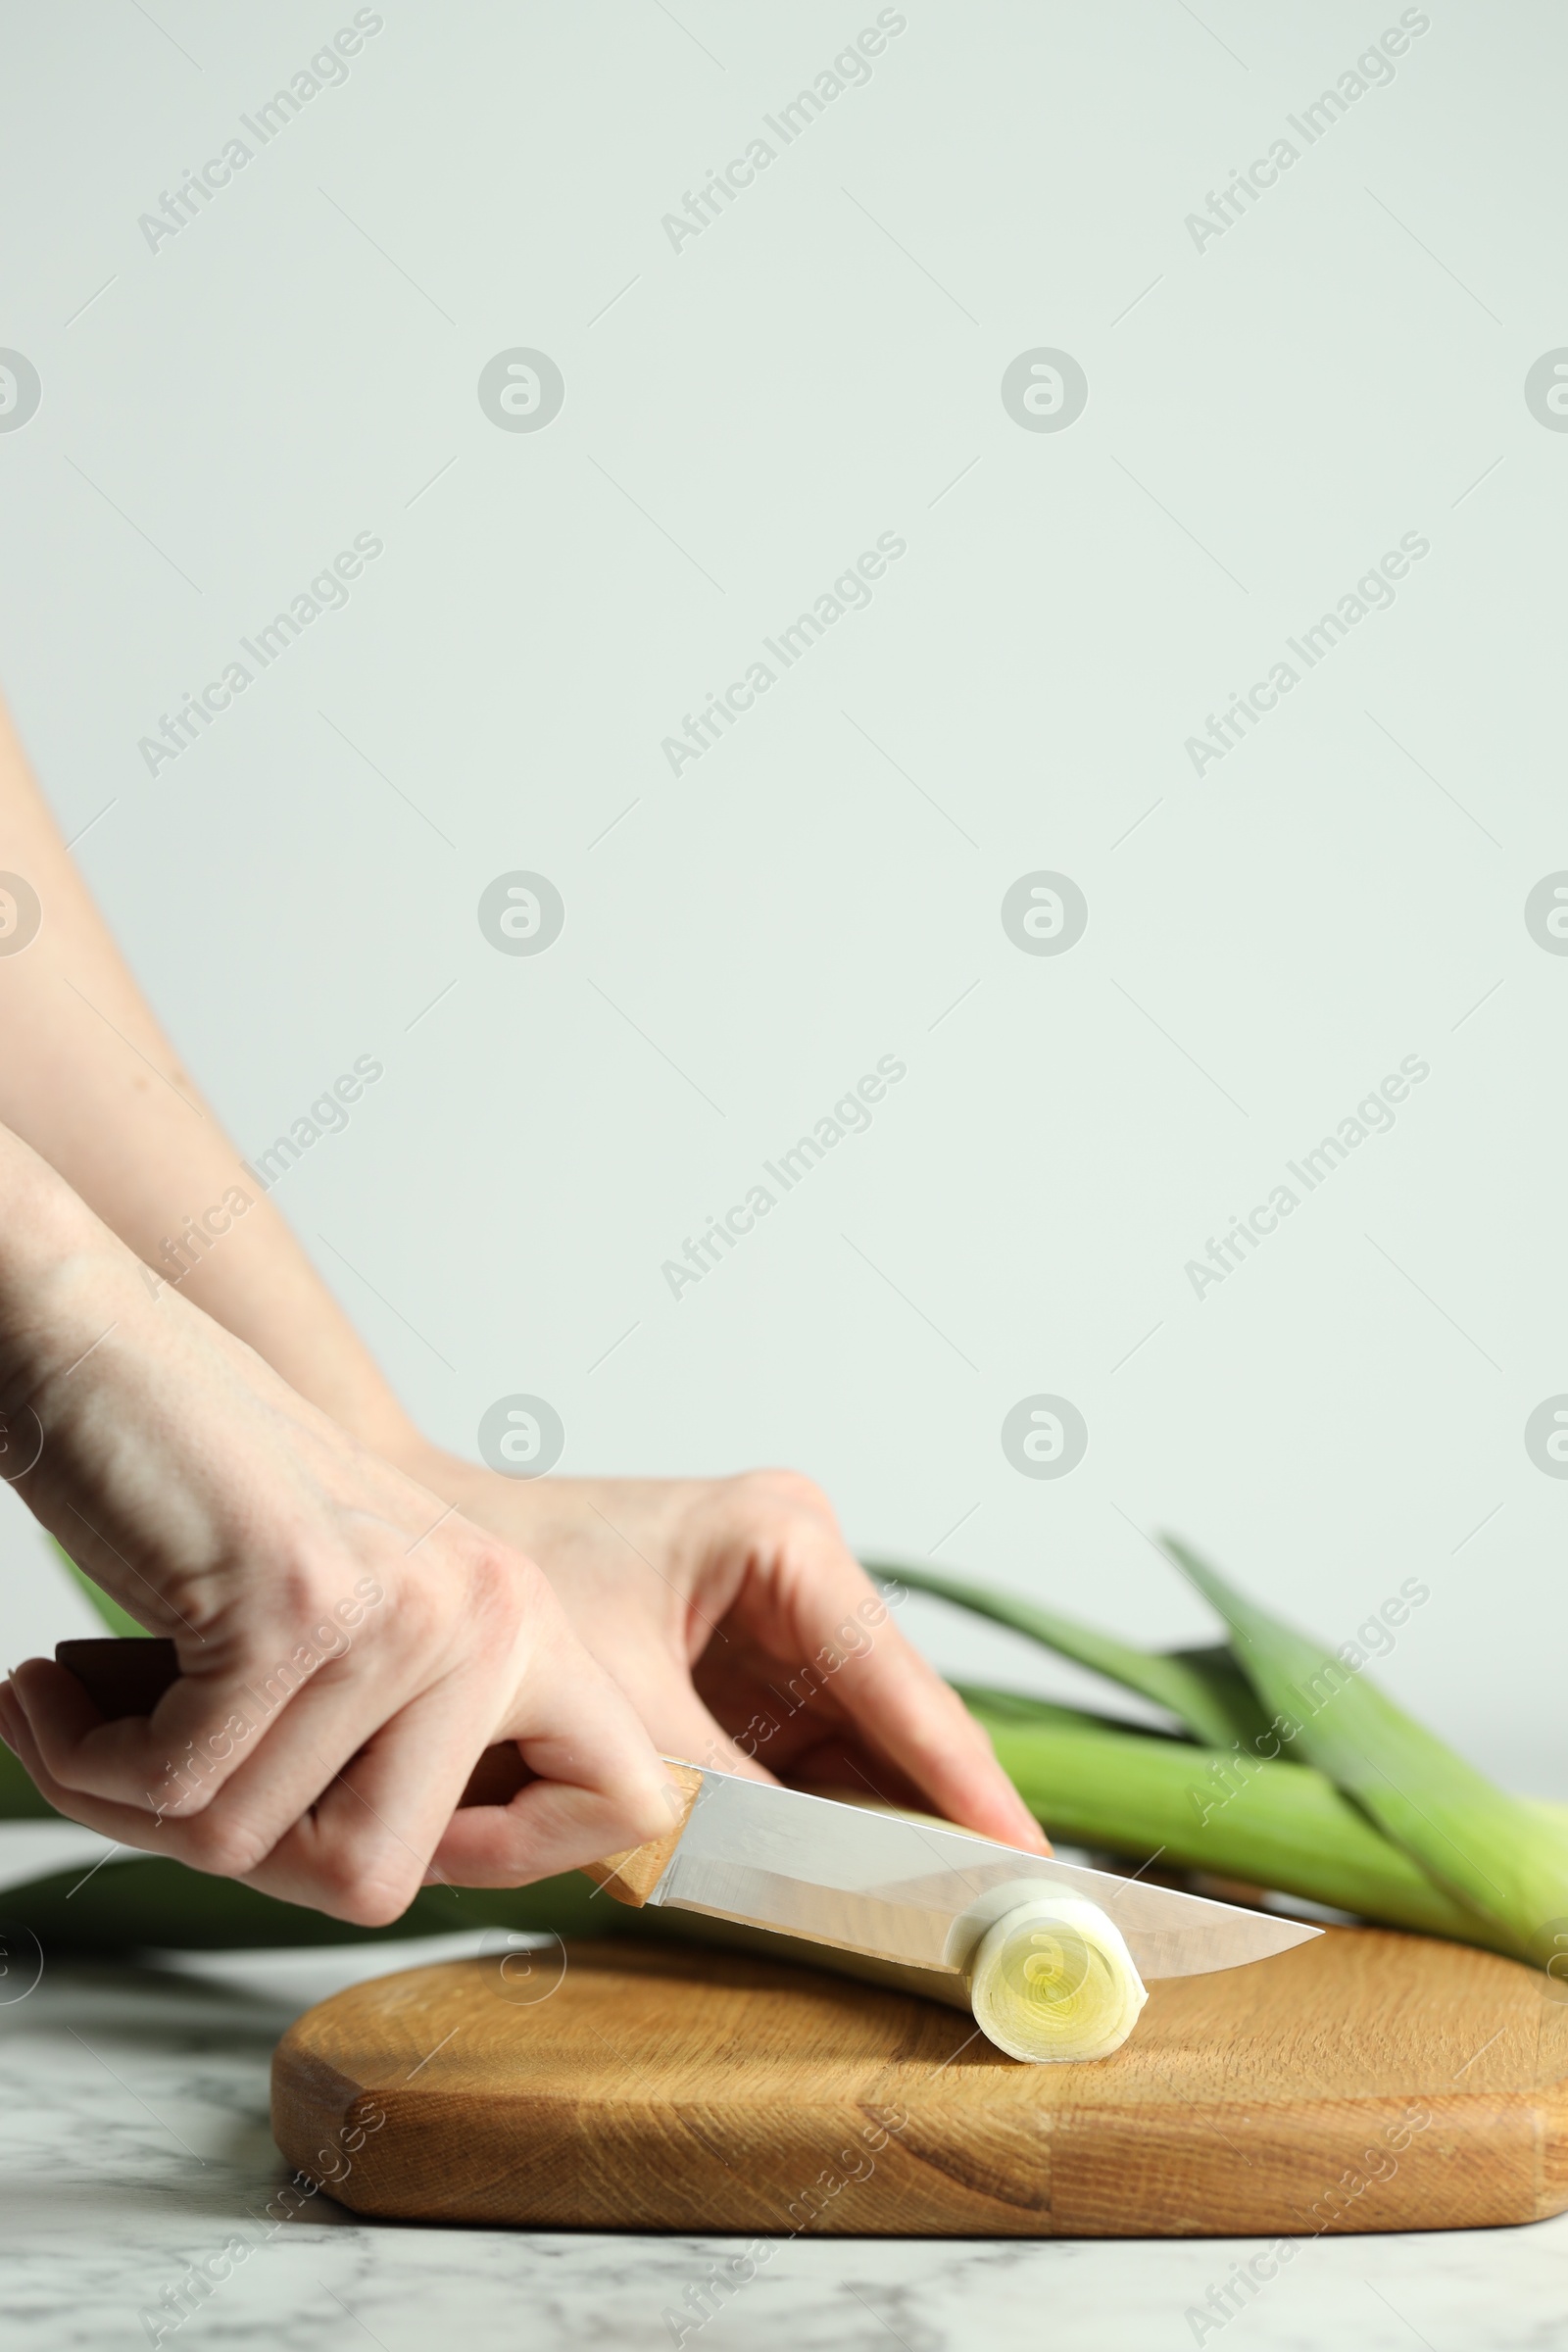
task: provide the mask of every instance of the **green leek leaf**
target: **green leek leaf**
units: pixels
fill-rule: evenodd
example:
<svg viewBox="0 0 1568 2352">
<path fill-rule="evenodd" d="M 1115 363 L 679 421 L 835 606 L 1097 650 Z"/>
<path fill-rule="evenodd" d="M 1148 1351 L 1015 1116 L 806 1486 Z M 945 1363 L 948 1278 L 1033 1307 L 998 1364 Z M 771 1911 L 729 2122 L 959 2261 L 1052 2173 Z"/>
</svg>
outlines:
<svg viewBox="0 0 1568 2352">
<path fill-rule="evenodd" d="M 1145 1650 L 1016 1595 L 929 1570 L 879 1562 L 864 1562 L 872 1576 L 890 1577 L 1020 1632 L 1077 1663 L 1134 1690 L 1175 1715 L 1199 1740 L 1215 1747 L 1248 1746 L 1268 1724 L 1246 1681 L 1232 1663 L 1228 1674 L 1216 1662 L 1216 1653 L 1210 1650 L 1165 1653 Z"/>
<path fill-rule="evenodd" d="M 1248 1598 L 1183 1544 L 1166 1537 L 1165 1548 L 1229 1625 L 1238 1658 L 1266 1711 L 1298 1727 L 1292 1743 L 1429 1874 L 1501 1936 L 1503 1948 L 1536 1960 L 1568 1920 L 1568 1837 L 1548 1826 L 1541 1814 L 1502 1790 L 1398 1707 L 1360 1670 Z"/>
<path fill-rule="evenodd" d="M 1195 1869 L 1275 1889 L 1382 1922 L 1516 1953 L 1515 1938 L 1449 1893 L 1311 1766 L 1216 1753 L 1179 1740 L 1083 1726 L 1031 1724 L 992 1708 L 988 1693 L 970 1690 L 965 1701 L 991 1736 L 997 1755 L 1025 1801 L 1055 1838 L 1149 1864 Z"/>
</svg>

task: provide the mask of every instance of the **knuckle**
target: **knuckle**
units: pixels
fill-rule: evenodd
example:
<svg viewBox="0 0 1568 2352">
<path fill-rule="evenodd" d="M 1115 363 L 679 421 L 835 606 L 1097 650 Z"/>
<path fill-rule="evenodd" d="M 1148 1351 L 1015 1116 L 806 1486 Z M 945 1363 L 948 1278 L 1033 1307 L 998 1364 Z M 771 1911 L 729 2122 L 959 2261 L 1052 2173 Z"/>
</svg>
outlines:
<svg viewBox="0 0 1568 2352">
<path fill-rule="evenodd" d="M 408 1907 L 414 1889 L 405 1883 L 409 1871 L 398 1868 L 397 1860 L 366 1852 L 351 1842 L 318 1854 L 312 1872 L 314 1884 L 311 1901 L 330 1916 L 356 1926 L 372 1928 L 392 1925 Z"/>
<path fill-rule="evenodd" d="M 376 1643 L 384 1644 L 391 1655 L 427 1656 L 462 1623 L 464 1595 L 460 1585 L 421 1575 L 400 1577 L 395 1586 L 386 1585 L 392 1595 L 385 1610 L 374 1611 L 354 1631 L 353 1641 L 373 1649 Z"/>
<path fill-rule="evenodd" d="M 336 1891 L 330 1906 L 332 1915 L 349 1924 L 368 1929 L 389 1927 L 402 1917 L 412 1898 L 412 1890 L 385 1878 L 372 1875 L 354 1882 Z"/>
<path fill-rule="evenodd" d="M 233 1635 L 247 1669 L 261 1672 L 312 1670 L 344 1645 L 341 1610 L 352 1593 L 357 1563 L 289 1553 L 268 1571 L 263 1610 L 247 1608 L 233 1626 Z"/>
<path fill-rule="evenodd" d="M 804 1473 L 789 1468 L 771 1468 L 743 1474 L 741 1484 L 748 1500 L 757 1506 L 771 1512 L 781 1508 L 794 1516 L 831 1526 L 836 1524 L 833 1506 L 818 1484 Z"/>
<path fill-rule="evenodd" d="M 270 1571 L 268 1598 L 279 1622 L 286 1628 L 302 1627 L 318 1615 L 328 1578 L 312 1545 L 303 1544 L 287 1546 Z"/>
<path fill-rule="evenodd" d="M 193 1627 L 205 1637 L 216 1620 L 214 1581 L 209 1571 L 176 1565 L 162 1570 L 159 1574 L 157 1596 L 162 1605 L 158 1611 L 159 1629 L 172 1635 L 182 1627 Z M 139 1603 L 147 1597 L 139 1587 L 134 1596 Z"/>
<path fill-rule="evenodd" d="M 470 1568 L 468 1602 L 470 1612 L 486 1631 L 504 1640 L 512 1636 L 525 1620 L 555 1605 L 555 1594 L 542 1569 L 530 1558 L 488 1537 L 481 1546 Z"/>
<path fill-rule="evenodd" d="M 225 1878 L 244 1879 L 262 1865 L 270 1849 L 270 1842 L 257 1827 L 220 1807 L 198 1815 L 182 1828 L 181 1842 L 186 1860 L 199 1871 Z"/>
<path fill-rule="evenodd" d="M 376 1888 L 364 1891 L 352 1907 L 343 1914 L 348 1923 L 367 1929 L 378 1929 L 392 1927 L 407 1910 L 411 1897 L 405 1891 L 388 1888 Z"/>
</svg>

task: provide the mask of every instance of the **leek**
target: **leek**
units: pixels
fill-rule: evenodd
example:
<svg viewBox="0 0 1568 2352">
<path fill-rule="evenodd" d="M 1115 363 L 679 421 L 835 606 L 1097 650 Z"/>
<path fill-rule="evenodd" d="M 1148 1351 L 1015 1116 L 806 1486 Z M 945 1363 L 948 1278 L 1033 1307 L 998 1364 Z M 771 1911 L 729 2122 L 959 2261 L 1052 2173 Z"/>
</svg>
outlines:
<svg viewBox="0 0 1568 2352">
<path fill-rule="evenodd" d="M 959 1694 L 988 1732 L 999 1759 L 1029 1807 L 1060 1840 L 1163 1868 L 1189 1869 L 1288 1892 L 1318 1904 L 1405 1928 L 1511 1951 L 1512 1945 L 1388 1839 L 1321 1774 L 1306 1766 L 1225 1755 L 1178 1740 L 1102 1728 L 1090 1717 L 1071 1722 L 1066 1709 L 1040 1710 L 1007 1694 L 962 1686 Z"/>
<path fill-rule="evenodd" d="M 1552 1951 L 1552 1936 L 1568 1914 L 1568 1838 L 1484 1776 L 1393 1702 L 1362 1673 L 1241 1593 L 1182 1544 L 1166 1538 L 1166 1547 L 1183 1571 L 1229 1624 L 1239 1661 L 1261 1700 L 1308 1762 L 1319 1767 L 1381 1830 L 1494 1933 L 1486 1938 L 1527 1960 Z"/>
<path fill-rule="evenodd" d="M 1267 1727 L 1251 1689 L 1223 1649 L 1161 1653 L 1143 1650 L 1017 1596 L 922 1569 L 866 1562 L 869 1574 L 899 1581 L 1024 1634 L 1064 1656 L 1134 1690 L 1175 1715 L 1197 1739 L 1210 1745 L 1227 1746 L 1234 1740 L 1250 1741 Z"/>
<path fill-rule="evenodd" d="M 1015 2059 L 1033 2063 L 1084 2061 L 1107 2057 L 1126 2040 L 1148 1996 L 1119 1929 L 1096 1903 L 1064 1892 L 1027 1900 L 996 1921 L 982 1939 L 966 1971 L 970 2005 L 977 2025 L 997 2046 Z"/>
</svg>

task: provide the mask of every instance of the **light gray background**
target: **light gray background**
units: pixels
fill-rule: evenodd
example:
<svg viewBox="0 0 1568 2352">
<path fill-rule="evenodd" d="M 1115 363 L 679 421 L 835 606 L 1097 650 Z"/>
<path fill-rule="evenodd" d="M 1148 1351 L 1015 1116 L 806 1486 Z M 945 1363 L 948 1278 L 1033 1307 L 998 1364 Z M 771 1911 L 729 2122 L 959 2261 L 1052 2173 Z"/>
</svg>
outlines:
<svg viewBox="0 0 1568 2352">
<path fill-rule="evenodd" d="M 262 1150 L 362 1054 L 387 1073 L 277 1195 L 411 1406 L 441 1441 L 470 1450 L 486 1405 L 527 1390 L 562 1412 L 567 1471 L 712 1471 L 784 1460 L 820 1477 L 859 1545 L 943 1559 L 1151 1639 L 1200 1635 L 1207 1620 L 1144 1534 L 1169 1525 L 1336 1642 L 1410 1575 L 1433 1592 L 1381 1671 L 1390 1687 L 1503 1777 L 1561 1794 L 1564 1483 L 1526 1458 L 1525 1416 L 1567 1383 L 1561 1168 L 1564 960 L 1527 936 L 1525 894 L 1568 858 L 1557 715 L 1567 442 L 1526 411 L 1526 369 L 1563 341 L 1562 13 L 1433 4 L 1428 31 L 1236 226 L 1199 252 L 1184 221 L 1398 19 L 1397 7 L 931 5 L 706 233 L 673 252 L 661 220 L 876 17 L 870 5 L 411 5 L 180 234 L 150 253 L 137 220 L 352 18 L 350 7 L 82 0 L 5 8 L 0 186 L 8 233 L 0 335 L 40 370 L 42 407 L 0 446 L 0 675 L 80 862 L 162 1015 L 247 1152 Z M 701 762 L 671 777 L 660 742 L 885 530 L 907 538 L 905 561 Z M 908 1062 L 906 1083 L 701 1286 L 672 1300 L 660 1266 L 885 1054 Z M 386 555 L 192 749 L 150 778 L 136 741 L 363 530 Z M 1408 531 L 1432 554 L 1236 752 L 1196 778 L 1183 743 Z M 1410 1054 L 1432 1077 L 1238 1274 L 1199 1301 L 1182 1268 Z M 1 1522 L 9 1655 L 75 1629 L 82 1617 L 12 1498 Z M 999 920 L 1004 891 L 1041 866 L 1070 873 L 1089 898 L 1088 934 L 1060 958 L 1020 955 Z M 1001 1451 L 1004 1413 L 1035 1391 L 1065 1394 L 1088 1418 L 1088 1457 L 1063 1480 L 1023 1479 Z M 1088 411 L 1063 433 L 1021 431 L 999 398 L 1004 368 L 1038 345 L 1065 348 L 1088 371 Z M 485 885 L 519 866 L 557 883 L 566 929 L 541 957 L 497 955 L 475 920 Z M 566 405 L 541 433 L 497 431 L 475 398 L 484 363 L 520 344 L 557 360 Z M 936 1655 L 1069 1688 L 1021 1649 L 910 1605 Z"/>
</svg>

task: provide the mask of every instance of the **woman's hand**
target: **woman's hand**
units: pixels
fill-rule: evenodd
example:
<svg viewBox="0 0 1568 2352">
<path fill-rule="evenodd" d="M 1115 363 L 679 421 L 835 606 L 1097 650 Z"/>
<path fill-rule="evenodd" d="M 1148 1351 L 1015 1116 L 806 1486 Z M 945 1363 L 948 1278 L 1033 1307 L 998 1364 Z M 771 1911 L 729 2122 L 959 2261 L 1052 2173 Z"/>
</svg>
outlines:
<svg viewBox="0 0 1568 2352">
<path fill-rule="evenodd" d="M 425 1446 L 321 1280 L 195 1092 L 91 905 L 0 708 L 0 868 L 27 875 L 47 912 L 39 937 L 0 967 L 0 1414 L 33 1403 L 46 1420 L 46 1452 L 17 1489 L 74 1555 L 144 1624 L 175 1636 L 184 1677 L 147 1721 L 102 1725 L 73 1679 L 39 1660 L 0 1687 L 0 1727 L 53 1803 L 132 1845 L 153 1846 L 355 1919 L 393 1917 L 430 1856 L 453 1878 L 513 1884 L 639 1841 L 667 1787 L 616 1680 L 666 1753 L 929 1805 L 977 1831 L 1037 1849 L 1042 1841 L 971 1718 L 887 1618 L 815 1488 L 784 1472 L 714 1481 L 508 1481 Z M 435 1843 L 477 1750 L 513 1735 L 546 1782 L 501 1809 L 464 1809 Z M 24 1248 L 47 1180 L 57 1191 L 52 1255 Z M 172 1280 L 149 1298 L 150 1278 L 81 1202 Z M 366 1578 L 385 1594 L 352 1625 L 338 1615 Z M 185 1211 L 237 1197 L 245 1207 L 218 1227 Z M 298 1656 L 301 1688 L 281 1688 Z"/>
<path fill-rule="evenodd" d="M 713 1767 L 928 1808 L 980 1834 L 1040 1852 L 1051 1848 L 994 1757 L 987 1735 L 893 1622 L 890 1608 L 849 1551 L 825 1495 L 803 1476 L 769 1470 L 719 1480 L 510 1480 L 430 1448 L 413 1456 L 419 1480 L 538 1560 L 583 1642 L 632 1701 L 661 1751 Z"/>
<path fill-rule="evenodd" d="M 0 1403 L 17 1462 L 42 1445 L 16 1490 L 77 1561 L 149 1630 L 174 1639 L 182 1676 L 148 1717 L 105 1723 L 73 1675 L 45 1660 L 29 1661 L 0 1687 L 0 1729 L 52 1805 L 108 1836 L 366 1925 L 396 1919 L 429 1873 L 469 1884 L 519 1885 L 660 1836 L 670 1823 L 671 1786 L 631 1705 L 580 1642 L 552 1588 L 531 1561 L 344 1434 L 235 1339 L 147 1273 L 27 1149 L 0 1130 Z M 453 1810 L 481 1749 L 510 1737 L 538 1777 L 508 1805 Z"/>
</svg>

